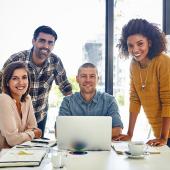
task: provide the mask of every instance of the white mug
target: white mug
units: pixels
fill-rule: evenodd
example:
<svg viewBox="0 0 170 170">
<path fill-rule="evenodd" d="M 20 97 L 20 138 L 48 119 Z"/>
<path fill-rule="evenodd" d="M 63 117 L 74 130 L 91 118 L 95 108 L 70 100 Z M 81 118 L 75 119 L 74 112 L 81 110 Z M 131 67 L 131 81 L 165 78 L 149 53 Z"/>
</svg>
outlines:
<svg viewBox="0 0 170 170">
<path fill-rule="evenodd" d="M 143 141 L 131 141 L 133 142 L 129 142 L 128 144 L 129 152 L 132 154 L 130 155 L 136 156 L 143 155 L 146 150 L 146 146 Z"/>
<path fill-rule="evenodd" d="M 60 152 L 52 152 L 51 160 L 52 164 L 53 167 L 56 168 L 63 168 L 65 165 L 66 159 L 66 155 L 64 153 Z"/>
</svg>

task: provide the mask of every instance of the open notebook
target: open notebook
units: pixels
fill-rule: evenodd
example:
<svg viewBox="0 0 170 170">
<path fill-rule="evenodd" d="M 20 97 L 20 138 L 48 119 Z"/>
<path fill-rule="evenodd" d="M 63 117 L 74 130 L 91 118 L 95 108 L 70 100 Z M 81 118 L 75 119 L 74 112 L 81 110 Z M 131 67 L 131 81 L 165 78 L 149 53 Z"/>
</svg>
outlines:
<svg viewBox="0 0 170 170">
<path fill-rule="evenodd" d="M 58 116 L 56 120 L 57 142 L 58 147 L 59 149 L 63 149 L 74 150 L 73 145 L 73 144 L 77 142 L 81 142 L 85 144 L 85 146 L 84 150 L 109 150 L 111 149 L 111 145 L 112 125 L 112 118 L 109 116 Z"/>
<path fill-rule="evenodd" d="M 24 167 L 35 166 L 39 166 L 42 160 L 46 154 L 46 152 L 47 151 L 38 149 L 40 150 L 32 149 L 28 150 L 12 148 L 10 149 L 0 157 L 0 168 L 5 167 Z"/>
</svg>

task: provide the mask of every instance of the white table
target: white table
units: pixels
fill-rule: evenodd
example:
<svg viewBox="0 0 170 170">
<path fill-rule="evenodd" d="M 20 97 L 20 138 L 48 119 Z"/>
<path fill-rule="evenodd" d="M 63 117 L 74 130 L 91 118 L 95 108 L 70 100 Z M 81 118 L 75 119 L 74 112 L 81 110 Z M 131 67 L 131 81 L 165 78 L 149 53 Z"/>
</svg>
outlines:
<svg viewBox="0 0 170 170">
<path fill-rule="evenodd" d="M 88 154 L 84 155 L 73 155 L 68 153 L 67 155 L 68 155 L 66 159 L 66 164 L 65 168 L 62 169 L 65 170 L 170 170 L 170 149 L 166 146 L 160 148 L 161 153 L 159 154 L 152 154 L 148 156 L 147 156 L 143 159 L 130 159 L 125 155 L 120 155 L 116 154 L 114 150 L 108 151 L 98 151 L 100 152 L 94 151 L 88 152 Z M 14 168 L 10 168 L 4 169 L 6 168 L 1 168 L 0 170 L 11 170 L 9 169 L 16 170 L 28 170 L 32 169 L 37 170 L 53 170 L 52 165 L 50 159 L 50 153 L 42 162 L 40 166 L 41 167 L 32 167 Z"/>
</svg>

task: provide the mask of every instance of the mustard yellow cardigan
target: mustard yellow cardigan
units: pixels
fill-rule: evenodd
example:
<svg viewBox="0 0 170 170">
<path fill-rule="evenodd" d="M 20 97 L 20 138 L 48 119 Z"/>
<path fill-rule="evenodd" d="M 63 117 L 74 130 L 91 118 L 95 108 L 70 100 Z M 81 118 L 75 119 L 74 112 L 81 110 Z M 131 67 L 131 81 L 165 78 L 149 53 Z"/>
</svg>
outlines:
<svg viewBox="0 0 170 170">
<path fill-rule="evenodd" d="M 162 124 L 162 117 L 170 117 L 170 59 L 167 55 L 163 54 L 162 54 L 152 59 L 146 68 L 140 68 L 139 64 L 136 61 L 132 60 L 130 67 L 130 112 L 140 113 L 140 107 L 142 106 L 144 111 L 153 130 L 155 137 L 160 137 L 161 130 Z M 145 87 L 146 88 L 142 89 L 142 82 L 144 83 L 146 81 Z M 170 138 L 170 133 L 169 136 Z"/>
</svg>

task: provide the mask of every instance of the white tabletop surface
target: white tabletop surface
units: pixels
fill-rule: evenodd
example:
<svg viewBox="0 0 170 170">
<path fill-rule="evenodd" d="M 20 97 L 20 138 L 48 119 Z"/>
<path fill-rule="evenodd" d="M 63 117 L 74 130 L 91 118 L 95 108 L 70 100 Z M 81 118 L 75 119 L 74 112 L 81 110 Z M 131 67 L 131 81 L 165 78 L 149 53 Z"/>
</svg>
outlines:
<svg viewBox="0 0 170 170">
<path fill-rule="evenodd" d="M 67 151 L 66 163 L 65 167 L 59 170 L 170 170 L 170 149 L 166 146 L 160 148 L 160 154 L 151 154 L 147 156 L 146 155 L 144 159 L 131 159 L 126 156 L 128 155 L 118 155 L 115 151 L 111 149 L 111 151 L 88 151 L 88 153 L 84 155 L 73 155 L 68 152 Z M 39 170 L 56 170 L 52 167 L 51 158 L 51 154 L 49 153 L 44 159 L 39 167 L 31 167 L 11 168 L 1 168 L 0 170 L 4 170 L 2 169 L 9 170 L 11 169 L 16 170 L 28 170 L 32 169 Z M 2 155 L 2 150 L 1 153 Z"/>
</svg>

